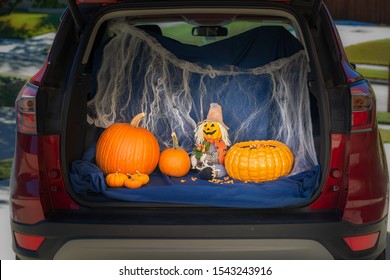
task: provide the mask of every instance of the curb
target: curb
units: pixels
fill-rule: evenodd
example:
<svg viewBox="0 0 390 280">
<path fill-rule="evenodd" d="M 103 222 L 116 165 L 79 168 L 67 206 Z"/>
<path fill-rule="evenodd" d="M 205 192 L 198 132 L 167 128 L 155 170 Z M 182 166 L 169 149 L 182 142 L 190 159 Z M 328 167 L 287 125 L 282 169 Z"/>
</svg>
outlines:
<svg viewBox="0 0 390 280">
<path fill-rule="evenodd" d="M 389 85 L 389 81 L 385 80 L 376 79 L 368 78 L 366 79 L 372 84 L 387 85 Z"/>
<path fill-rule="evenodd" d="M 3 180 L 0 180 L 0 186 L 1 190 L 3 188 L 9 188 L 10 180 L 11 179 L 7 179 Z"/>
</svg>

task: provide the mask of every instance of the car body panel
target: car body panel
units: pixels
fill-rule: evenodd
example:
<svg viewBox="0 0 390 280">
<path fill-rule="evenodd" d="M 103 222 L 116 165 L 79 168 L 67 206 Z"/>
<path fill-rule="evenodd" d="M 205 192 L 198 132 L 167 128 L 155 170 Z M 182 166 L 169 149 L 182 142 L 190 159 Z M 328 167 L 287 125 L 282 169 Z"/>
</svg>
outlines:
<svg viewBox="0 0 390 280">
<path fill-rule="evenodd" d="M 373 117 L 365 130 L 352 130 L 351 88 L 358 83 L 367 83 L 348 61 L 343 50 L 337 31 L 322 1 L 193 1 L 189 2 L 159 1 L 142 1 L 137 8 L 137 1 L 95 0 L 80 1 L 86 5 L 91 21 L 89 27 L 74 0 L 68 0 L 70 12 L 66 13 L 47 61 L 41 70 L 30 82 L 40 87 L 37 95 L 38 135 L 17 134 L 15 158 L 11 180 L 11 226 L 13 231 L 27 238 L 19 243 L 14 239 L 14 250 L 18 257 L 28 259 L 104 258 L 106 252 L 110 258 L 178 258 L 189 259 L 207 257 L 212 258 L 333 259 L 373 259 L 381 255 L 385 247 L 388 209 L 388 176 L 386 160 L 376 122 Z M 71 191 L 69 176 L 71 166 L 68 161 L 78 159 L 83 151 L 82 145 L 69 152 L 78 139 L 67 139 L 67 129 L 81 131 L 83 127 L 84 108 L 73 112 L 68 124 L 68 107 L 87 100 L 85 96 L 72 96 L 72 90 L 78 87 L 91 77 L 77 76 L 88 65 L 89 55 L 94 46 L 93 25 L 104 19 L 105 12 L 120 11 L 126 8 L 157 11 L 162 8 L 176 8 L 175 3 L 184 9 L 187 5 L 197 7 L 199 13 L 212 5 L 218 8 L 226 5 L 276 9 L 291 13 L 297 13 L 293 5 L 303 5 L 300 15 L 294 14 L 297 18 L 313 73 L 308 73 L 311 90 L 317 101 L 321 103 L 320 122 L 319 156 L 322 170 L 320 188 L 308 204 L 278 209 L 241 209 L 149 203 L 134 203 L 82 196 Z M 324 16 L 328 35 L 330 65 L 336 61 L 335 69 L 340 72 L 334 80 L 323 81 L 327 69 L 322 69 L 321 61 L 328 58 L 321 52 L 315 36 L 317 19 Z M 353 251 L 343 238 L 374 235 L 378 238 L 372 247 L 359 251 Z M 23 247 L 26 240 L 40 240 L 36 247 Z M 101 9 L 92 3 L 104 4 Z"/>
</svg>

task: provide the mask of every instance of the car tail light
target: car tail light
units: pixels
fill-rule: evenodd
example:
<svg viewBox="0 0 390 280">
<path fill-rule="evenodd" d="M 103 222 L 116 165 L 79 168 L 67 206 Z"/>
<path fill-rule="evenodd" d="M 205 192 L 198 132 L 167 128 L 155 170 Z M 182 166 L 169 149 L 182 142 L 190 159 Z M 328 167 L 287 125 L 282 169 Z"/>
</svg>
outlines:
<svg viewBox="0 0 390 280">
<path fill-rule="evenodd" d="M 34 251 L 38 250 L 45 238 L 41 236 L 38 236 L 28 235 L 20 233 L 14 232 L 15 239 L 17 243 L 18 246 L 23 248 L 26 249 Z"/>
<path fill-rule="evenodd" d="M 23 87 L 16 100 L 15 105 L 15 109 L 17 116 L 17 130 L 25 134 L 30 134 L 34 135 L 37 134 L 36 123 L 36 98 L 38 87 L 30 83 L 28 83 Z"/>
<path fill-rule="evenodd" d="M 369 249 L 374 247 L 376 244 L 378 240 L 379 236 L 379 232 L 375 232 L 370 234 L 343 238 L 346 243 L 350 248 L 353 251 L 360 251 Z"/>
<path fill-rule="evenodd" d="M 368 82 L 364 80 L 351 84 L 350 88 L 352 103 L 352 131 L 357 132 L 371 130 L 373 126 L 375 117 L 375 99 L 373 91 Z"/>
</svg>

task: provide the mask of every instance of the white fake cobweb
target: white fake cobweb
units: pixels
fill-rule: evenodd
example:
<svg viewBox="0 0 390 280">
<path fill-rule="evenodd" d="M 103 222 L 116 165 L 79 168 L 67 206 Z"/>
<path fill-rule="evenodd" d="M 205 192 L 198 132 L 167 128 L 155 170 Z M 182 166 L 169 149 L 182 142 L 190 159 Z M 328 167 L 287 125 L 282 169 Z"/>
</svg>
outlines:
<svg viewBox="0 0 390 280">
<path fill-rule="evenodd" d="M 178 137 L 180 146 L 190 152 L 194 145 L 194 131 L 198 123 L 206 118 L 211 103 L 216 102 L 222 106 L 224 122 L 229 128 L 229 136 L 232 144 L 243 141 L 271 139 L 280 141 L 289 146 L 295 157 L 293 174 L 306 170 L 317 163 L 313 138 L 309 96 L 306 78 L 308 70 L 308 62 L 304 51 L 300 51 L 289 57 L 276 60 L 260 67 L 247 69 L 234 66 L 216 67 L 195 63 L 180 59 L 161 45 L 155 38 L 136 28 L 124 23 L 114 23 L 109 28 L 109 41 L 104 47 L 101 64 L 97 78 L 97 88 L 95 96 L 88 103 L 88 122 L 97 126 L 105 128 L 116 122 L 129 122 L 137 113 L 146 112 L 146 117 L 141 124 L 154 134 L 159 142 L 162 150 L 171 146 L 171 132 L 175 131 Z"/>
</svg>

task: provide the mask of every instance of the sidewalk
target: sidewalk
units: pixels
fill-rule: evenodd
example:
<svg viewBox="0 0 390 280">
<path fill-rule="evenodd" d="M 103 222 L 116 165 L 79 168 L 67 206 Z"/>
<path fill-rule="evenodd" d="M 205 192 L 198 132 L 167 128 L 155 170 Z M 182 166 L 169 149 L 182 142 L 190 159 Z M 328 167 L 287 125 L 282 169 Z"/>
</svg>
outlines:
<svg viewBox="0 0 390 280">
<path fill-rule="evenodd" d="M 385 39 L 390 39 L 390 26 L 367 26 L 349 25 L 344 23 L 342 24 L 338 24 L 337 27 L 339 33 L 344 47 L 370 41 Z"/>
</svg>

